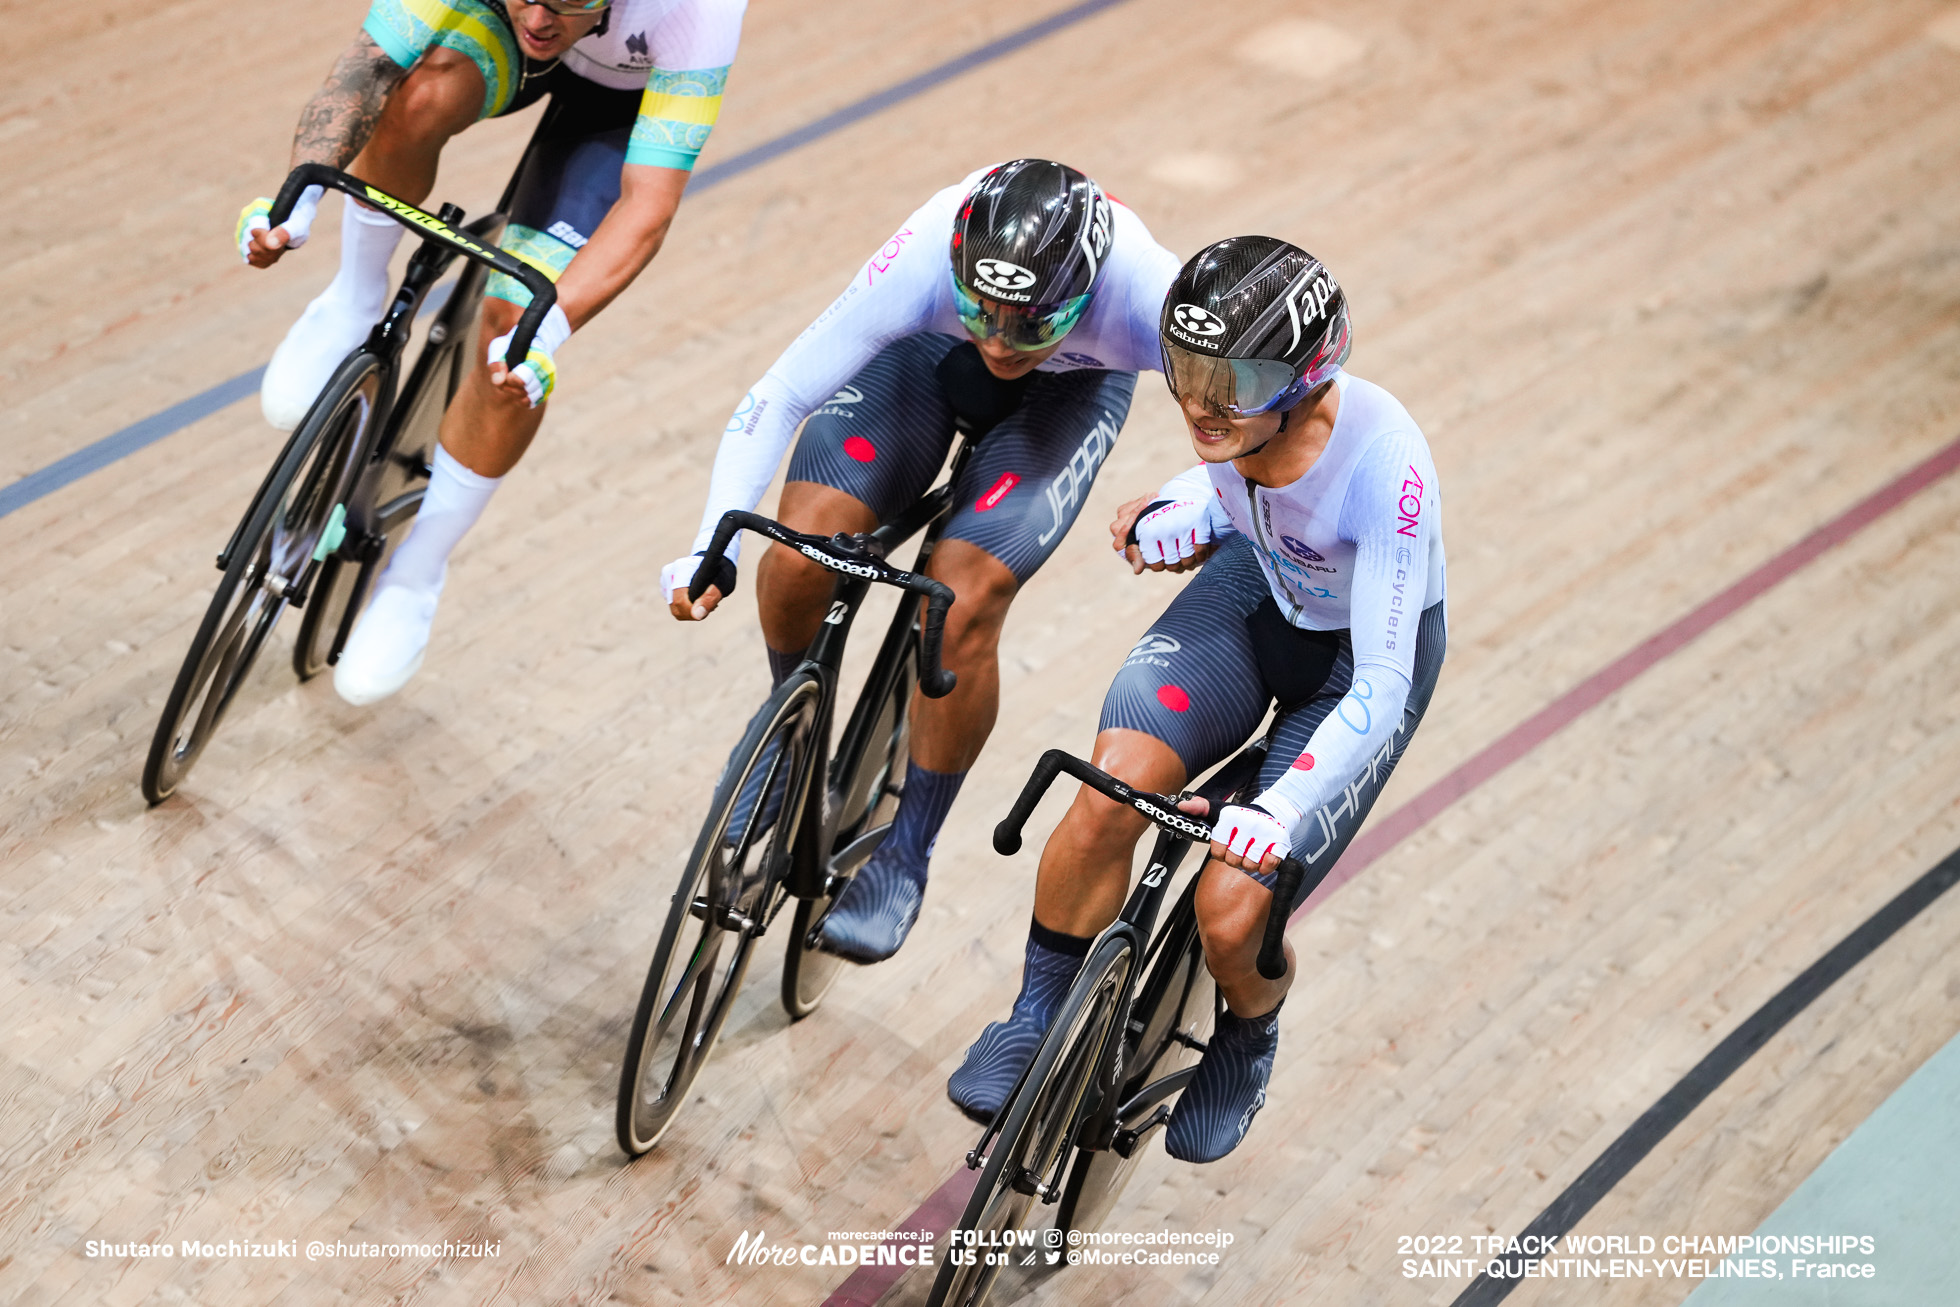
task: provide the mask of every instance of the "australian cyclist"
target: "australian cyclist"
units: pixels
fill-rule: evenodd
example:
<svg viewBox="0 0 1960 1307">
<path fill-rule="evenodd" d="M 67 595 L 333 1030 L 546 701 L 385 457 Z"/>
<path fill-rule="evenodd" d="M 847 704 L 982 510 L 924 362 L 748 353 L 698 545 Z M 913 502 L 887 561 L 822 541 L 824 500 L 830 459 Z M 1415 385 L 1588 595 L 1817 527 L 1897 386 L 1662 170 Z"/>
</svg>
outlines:
<svg viewBox="0 0 1960 1307">
<path fill-rule="evenodd" d="M 1419 723 L 1434 687 L 1445 649 L 1444 559 L 1437 478 L 1426 440 L 1403 406 L 1380 387 L 1343 372 L 1351 331 L 1346 296 L 1324 266 L 1296 246 L 1268 237 L 1237 237 L 1211 245 L 1183 267 L 1161 309 L 1164 371 L 1201 463 L 1148 498 L 1125 504 L 1111 530 L 1136 572 L 1201 570 L 1131 650 L 1105 698 L 1094 756 L 1097 765 L 1136 787 L 1169 794 L 1237 750 L 1277 704 L 1277 725 L 1254 800 L 1222 809 L 1195 903 L 1206 959 L 1227 1007 L 1167 1126 L 1165 1149 L 1182 1160 L 1213 1161 L 1237 1146 L 1263 1102 L 1276 1051 L 1278 1009 L 1293 979 L 1293 950 L 1281 980 L 1262 979 L 1255 964 L 1275 871 L 1288 852 L 1315 868 L 1331 866 L 1353 838 Z M 1029 1062 L 1097 934 L 1120 913 L 1143 817 L 1084 786 L 1042 854 L 1021 990 L 1007 1019 L 989 1025 L 948 1084 L 952 1101 L 975 1119 L 991 1120 Z"/>
<path fill-rule="evenodd" d="M 713 122 L 738 44 L 745 0 L 374 0 L 361 31 L 301 114 L 290 161 L 347 167 L 385 191 L 418 204 L 429 195 L 445 142 L 479 120 L 517 111 L 548 95 L 552 101 L 517 176 L 503 248 L 554 276 L 559 295 L 523 365 L 505 370 L 506 340 L 530 294 L 513 280 L 496 274 L 487 288 L 480 339 L 487 343 L 486 365 L 469 375 L 443 419 L 431 480 L 413 529 L 393 556 L 335 669 L 335 687 L 349 702 L 368 703 L 397 691 L 420 667 L 451 553 L 534 438 L 555 379 L 554 352 L 637 276 L 659 250 Z M 282 430 L 296 426 L 341 359 L 364 338 L 387 304 L 389 260 L 404 229 L 351 198 L 343 209 L 339 273 L 285 336 L 266 371 L 260 396 L 267 419 Z M 254 267 L 268 267 L 307 237 L 320 195 L 313 187 L 283 227 L 267 230 L 267 199 L 246 206 L 236 230 L 240 253 Z"/>
</svg>

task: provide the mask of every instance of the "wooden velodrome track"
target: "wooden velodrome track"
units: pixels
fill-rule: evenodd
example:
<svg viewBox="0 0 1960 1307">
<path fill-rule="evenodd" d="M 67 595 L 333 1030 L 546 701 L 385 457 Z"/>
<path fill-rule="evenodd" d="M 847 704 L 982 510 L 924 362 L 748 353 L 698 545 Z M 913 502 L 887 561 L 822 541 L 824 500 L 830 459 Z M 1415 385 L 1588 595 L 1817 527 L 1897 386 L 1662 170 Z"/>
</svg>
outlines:
<svg viewBox="0 0 1960 1307">
<path fill-rule="evenodd" d="M 458 554 L 426 671 L 395 701 L 356 711 L 271 656 L 181 794 L 150 812 L 135 781 L 164 694 L 215 580 L 209 564 L 278 443 L 248 400 L 0 520 L 0 979 L 0 1302 L 820 1302 L 848 1272 L 726 1266 L 743 1230 L 793 1244 L 897 1225 L 948 1179 L 976 1133 L 943 1099 L 945 1076 L 1015 991 L 1039 832 L 1018 860 L 996 858 L 984 838 L 1043 747 L 1088 748 L 1106 680 L 1176 583 L 1127 576 L 1102 535 L 1113 506 L 1190 461 L 1162 385 L 1149 377 L 1079 528 L 1017 605 L 1005 639 L 1003 717 L 941 840 L 924 918 L 897 960 L 844 977 L 820 1014 L 791 1028 L 773 1000 L 779 940 L 766 940 L 743 1007 L 668 1142 L 627 1166 L 611 1138 L 617 1060 L 654 935 L 716 769 L 766 683 L 749 586 L 708 626 L 682 629 L 662 613 L 656 571 L 691 535 L 725 413 L 915 202 L 979 164 L 1022 153 L 1064 158 L 1098 177 L 1178 253 L 1244 230 L 1287 235 L 1328 260 L 1356 305 L 1355 372 L 1387 385 L 1425 425 L 1443 478 L 1451 568 L 1452 649 L 1437 701 L 1375 820 L 1591 675 L 1960 435 L 1960 8 L 1927 0 L 1564 3 L 1130 0 L 691 198 L 655 267 L 561 355 L 562 387 L 542 439 Z M 1112 1226 L 1234 1232 L 1217 1268 L 1079 1269 L 1010 1292 L 1030 1301 L 1448 1303 L 1466 1280 L 1403 1280 L 1399 1237 L 1517 1231 L 1735 1024 L 1960 841 L 1960 478 L 1945 478 L 1731 614 L 1401 842 L 1294 928 L 1301 960 L 1270 1104 L 1237 1155 L 1202 1169 L 1151 1152 Z M 296 111 L 362 17 L 360 0 L 286 6 L 253 21 L 217 0 L 11 9 L 11 72 L 0 105 L 7 236 L 0 485 L 261 362 L 331 267 L 332 235 L 268 275 L 226 252 L 237 205 L 277 183 Z M 1605 1198 L 1580 1231 L 1746 1233 L 1960 1024 L 1960 902 L 1938 902 L 1786 1027 Z M 753 2 L 711 164 L 1065 7 Z M 87 1240 L 500 1240 L 495 1258 L 88 1258 Z M 477 128 L 451 148 L 436 198 L 487 207 L 528 130 L 530 115 Z M 1527 1283 L 1519 1303 L 1678 1303 L 1692 1281 Z"/>
</svg>

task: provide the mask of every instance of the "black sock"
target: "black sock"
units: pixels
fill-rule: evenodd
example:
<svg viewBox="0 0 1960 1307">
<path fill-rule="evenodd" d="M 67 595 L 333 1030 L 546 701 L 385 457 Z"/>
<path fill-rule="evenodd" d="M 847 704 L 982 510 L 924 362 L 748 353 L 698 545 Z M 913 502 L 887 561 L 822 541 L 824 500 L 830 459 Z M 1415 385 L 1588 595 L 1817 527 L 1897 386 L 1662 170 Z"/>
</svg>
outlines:
<svg viewBox="0 0 1960 1307">
<path fill-rule="evenodd" d="M 807 646 L 803 649 L 790 653 L 784 653 L 765 645 L 772 681 L 772 688 L 780 685 L 803 660 L 807 652 Z"/>
<path fill-rule="evenodd" d="M 1043 926 L 1037 919 L 1031 918 L 1030 939 L 1045 948 L 1057 953 L 1079 958 L 1086 957 L 1094 938 L 1066 934 Z"/>
</svg>

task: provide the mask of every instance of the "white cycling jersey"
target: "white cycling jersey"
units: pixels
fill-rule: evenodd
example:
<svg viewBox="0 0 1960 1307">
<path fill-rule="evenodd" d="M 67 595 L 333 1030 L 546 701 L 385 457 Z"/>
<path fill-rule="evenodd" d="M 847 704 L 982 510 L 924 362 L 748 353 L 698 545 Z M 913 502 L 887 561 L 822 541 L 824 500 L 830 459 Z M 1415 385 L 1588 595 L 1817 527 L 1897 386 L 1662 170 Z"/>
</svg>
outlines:
<svg viewBox="0 0 1960 1307">
<path fill-rule="evenodd" d="M 693 549 L 704 550 L 723 512 L 756 508 L 800 425 L 894 340 L 928 331 L 965 338 L 955 309 L 951 277 L 950 245 L 957 206 L 989 169 L 984 168 L 930 197 L 860 269 L 849 286 L 786 350 L 749 392 L 726 426 L 714 466 L 707 504 Z M 1126 206 L 1116 203 L 1112 246 L 1102 278 L 1082 318 L 1038 371 L 1101 369 L 1136 372 L 1161 368 L 1158 323 L 1164 298 L 1181 264 Z"/>
<path fill-rule="evenodd" d="M 575 43 L 562 58 L 566 67 L 577 75 L 614 89 L 631 90 L 647 86 L 652 70 L 722 70 L 733 62 L 746 0 L 614 0 L 598 30 Z"/>
<path fill-rule="evenodd" d="M 1303 630 L 1349 630 L 1354 662 L 1353 687 L 1316 731 L 1298 761 L 1264 796 L 1279 796 L 1303 814 L 1315 813 L 1373 761 L 1398 726 L 1412 685 L 1418 624 L 1422 610 L 1445 599 L 1445 560 L 1436 472 L 1426 440 L 1406 409 L 1383 388 L 1344 372 L 1336 377 L 1340 403 L 1326 448 L 1305 475 L 1283 487 L 1255 486 L 1228 463 L 1198 465 L 1163 486 L 1158 499 L 1210 498 L 1208 521 L 1213 539 L 1238 532 L 1253 539 L 1272 596 L 1290 623 Z"/>
</svg>

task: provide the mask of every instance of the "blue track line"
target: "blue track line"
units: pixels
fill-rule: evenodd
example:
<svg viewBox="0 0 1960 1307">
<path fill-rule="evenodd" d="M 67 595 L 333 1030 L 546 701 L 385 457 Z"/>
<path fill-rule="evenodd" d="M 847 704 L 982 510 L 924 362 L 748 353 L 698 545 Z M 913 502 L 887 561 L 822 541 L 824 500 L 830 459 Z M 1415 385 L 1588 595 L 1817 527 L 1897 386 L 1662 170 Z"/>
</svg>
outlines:
<svg viewBox="0 0 1960 1307">
<path fill-rule="evenodd" d="M 1004 36 L 701 171 L 691 179 L 689 189 L 696 192 L 727 181 L 919 95 L 969 71 L 1003 57 L 1128 0 L 1088 0 Z M 231 405 L 257 391 L 264 371 L 263 365 L 143 419 L 0 488 L 0 518 Z"/>
</svg>

